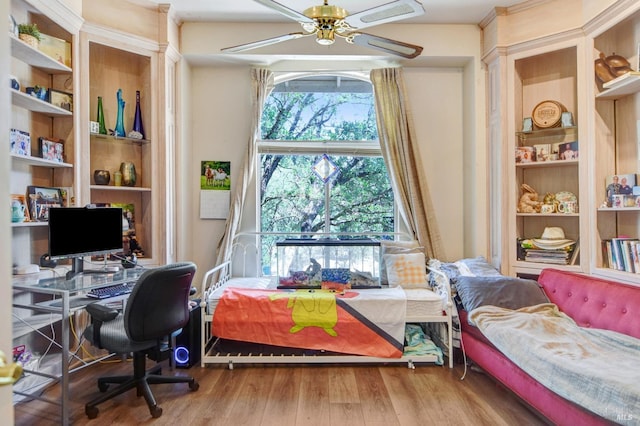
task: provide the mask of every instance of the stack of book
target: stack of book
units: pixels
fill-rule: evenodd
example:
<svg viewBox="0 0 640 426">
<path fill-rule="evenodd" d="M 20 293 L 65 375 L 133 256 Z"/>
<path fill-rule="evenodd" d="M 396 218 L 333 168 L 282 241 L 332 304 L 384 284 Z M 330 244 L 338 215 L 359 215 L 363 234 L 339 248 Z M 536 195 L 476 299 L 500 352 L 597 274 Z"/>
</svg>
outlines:
<svg viewBox="0 0 640 426">
<path fill-rule="evenodd" d="M 566 247 L 554 249 L 550 248 L 542 248 L 531 244 L 531 240 L 518 240 L 518 259 L 524 261 L 529 262 L 544 263 L 560 265 L 572 265 L 576 264 L 579 252 L 579 245 L 577 241 Z"/>
<path fill-rule="evenodd" d="M 570 263 L 572 252 L 571 250 L 559 249 L 525 249 L 525 256 L 524 260 L 528 262 L 547 263 L 554 264 L 558 264 L 565 265 Z"/>
<path fill-rule="evenodd" d="M 607 267 L 616 270 L 640 274 L 640 240 L 632 238 L 625 238 L 621 237 L 604 240 L 602 242 L 603 264 Z"/>
</svg>

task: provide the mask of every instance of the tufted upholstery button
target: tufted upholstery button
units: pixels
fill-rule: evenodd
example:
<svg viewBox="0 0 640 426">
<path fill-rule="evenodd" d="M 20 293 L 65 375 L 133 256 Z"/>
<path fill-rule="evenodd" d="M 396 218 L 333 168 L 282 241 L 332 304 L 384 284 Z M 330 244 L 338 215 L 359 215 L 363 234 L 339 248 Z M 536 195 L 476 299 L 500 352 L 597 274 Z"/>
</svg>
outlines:
<svg viewBox="0 0 640 426">
<path fill-rule="evenodd" d="M 591 326 L 591 325 L 588 321 L 585 325 L 585 327 L 590 328 Z"/>
<path fill-rule="evenodd" d="M 567 296 L 570 297 L 572 296 L 572 293 L 570 292 L 568 292 Z"/>
<path fill-rule="evenodd" d="M 606 308 L 607 304 L 605 303 L 603 303 L 602 306 L 604 308 Z"/>
<path fill-rule="evenodd" d="M 626 314 L 627 313 L 627 309 L 625 308 L 623 308 L 622 311 L 622 313 Z"/>
<path fill-rule="evenodd" d="M 588 300 L 588 297 L 584 297 L 584 302 L 588 302 L 589 298 Z"/>
</svg>

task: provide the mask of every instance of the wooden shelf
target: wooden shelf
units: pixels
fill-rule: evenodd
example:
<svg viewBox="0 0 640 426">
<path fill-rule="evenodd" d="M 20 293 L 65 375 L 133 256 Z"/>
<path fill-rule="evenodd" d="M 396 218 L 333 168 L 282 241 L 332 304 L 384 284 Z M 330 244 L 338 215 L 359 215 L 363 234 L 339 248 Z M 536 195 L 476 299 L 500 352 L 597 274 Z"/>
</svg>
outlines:
<svg viewBox="0 0 640 426">
<path fill-rule="evenodd" d="M 516 163 L 516 168 L 540 168 L 552 167 L 575 166 L 579 166 L 579 160 L 555 160 L 553 161 L 534 162 L 526 163 Z"/>
<path fill-rule="evenodd" d="M 52 74 L 58 74 L 71 73 L 72 69 L 47 55 L 35 48 L 25 43 L 18 38 L 10 35 L 11 45 L 11 55 L 15 58 L 25 63 L 38 68 Z"/>
<path fill-rule="evenodd" d="M 122 186 L 102 185 L 91 185 L 90 188 L 92 190 L 116 191 L 141 192 L 151 192 L 151 188 L 145 187 L 134 187 Z"/>
<path fill-rule="evenodd" d="M 519 217 L 552 217 L 556 218 L 563 217 L 578 217 L 581 215 L 578 213 L 517 213 L 515 214 Z"/>
<path fill-rule="evenodd" d="M 35 112 L 41 113 L 53 117 L 73 117 L 73 112 L 58 107 L 48 102 L 43 101 L 27 94 L 16 90 L 11 90 L 12 98 L 12 104 L 19 107 Z"/>
<path fill-rule="evenodd" d="M 73 164 L 67 163 L 62 163 L 58 162 L 37 157 L 30 156 L 26 156 L 15 154 L 11 154 L 11 159 L 14 161 L 30 165 L 31 166 L 43 167 L 58 168 L 73 168 Z"/>
<path fill-rule="evenodd" d="M 30 222 L 11 222 L 12 228 L 25 228 L 42 227 L 46 227 L 48 226 L 48 222 L 41 222 L 34 221 Z"/>
<path fill-rule="evenodd" d="M 138 144 L 142 145 L 150 143 L 152 141 L 145 139 L 137 139 L 133 138 L 116 136 L 112 135 L 108 135 L 96 133 L 90 133 L 91 137 L 98 139 L 102 139 L 114 141 L 120 141 Z"/>
<path fill-rule="evenodd" d="M 561 135 L 577 131 L 577 126 L 572 126 L 570 127 L 556 127 L 545 129 L 539 129 L 526 132 L 516 132 L 517 136 L 522 139 L 535 138 L 553 136 Z"/>
<path fill-rule="evenodd" d="M 596 99 L 609 100 L 614 100 L 622 98 L 640 91 L 640 72 L 636 72 L 632 71 L 607 83 L 608 87 L 602 92 L 596 95 Z"/>
</svg>

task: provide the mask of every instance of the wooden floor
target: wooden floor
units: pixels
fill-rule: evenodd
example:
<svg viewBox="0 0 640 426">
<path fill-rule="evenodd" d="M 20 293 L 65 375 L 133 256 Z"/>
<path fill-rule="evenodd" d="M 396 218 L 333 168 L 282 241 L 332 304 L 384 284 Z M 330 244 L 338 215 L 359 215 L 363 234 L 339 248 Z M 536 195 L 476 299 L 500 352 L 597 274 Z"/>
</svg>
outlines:
<svg viewBox="0 0 640 426">
<path fill-rule="evenodd" d="M 462 382 L 463 366 L 458 364 L 454 369 L 432 365 L 418 365 L 412 370 L 403 364 L 375 365 L 237 366 L 232 371 L 223 366 L 170 370 L 165 366 L 163 374 L 194 375 L 200 385 L 199 391 L 191 392 L 186 384 L 154 386 L 154 394 L 163 411 L 161 418 L 152 419 L 143 398 L 139 398 L 131 391 L 101 405 L 99 417 L 89 421 L 84 412 L 84 403 L 99 394 L 95 380 L 99 375 L 127 374 L 132 367 L 129 361 L 91 366 L 72 375 L 71 396 L 71 425 L 119 425 L 142 424 L 165 425 L 278 425 L 320 425 L 324 426 L 365 425 L 387 426 L 400 425 L 541 425 L 546 424 L 514 396 L 487 376 L 470 369 Z M 35 400 L 15 405 L 15 425 L 60 425 L 59 407 Z M 50 398 L 60 397 L 59 387 L 53 386 L 43 393 Z"/>
</svg>

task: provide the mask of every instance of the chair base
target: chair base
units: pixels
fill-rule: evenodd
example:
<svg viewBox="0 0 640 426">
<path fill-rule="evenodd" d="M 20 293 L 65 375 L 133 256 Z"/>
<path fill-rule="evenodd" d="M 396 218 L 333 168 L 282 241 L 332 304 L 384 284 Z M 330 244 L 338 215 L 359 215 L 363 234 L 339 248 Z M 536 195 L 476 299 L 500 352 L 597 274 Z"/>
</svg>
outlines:
<svg viewBox="0 0 640 426">
<path fill-rule="evenodd" d="M 153 418 L 159 418 L 162 414 L 162 408 L 159 407 L 151 391 L 150 385 L 154 384 L 187 383 L 191 391 L 196 391 L 200 387 L 193 377 L 161 376 L 161 366 L 157 365 L 147 370 L 145 368 L 146 354 L 141 352 L 133 353 L 134 375 L 104 377 L 98 379 L 98 387 L 100 391 L 105 393 L 94 399 L 85 405 L 85 412 L 89 419 L 96 418 L 99 412 L 97 405 L 106 401 L 131 389 L 136 388 L 138 397 L 143 396 L 149 408 L 150 413 Z M 109 384 L 118 384 L 118 386 L 108 391 Z"/>
</svg>

